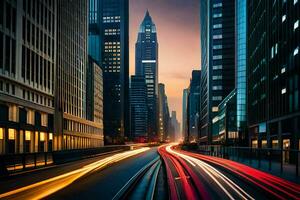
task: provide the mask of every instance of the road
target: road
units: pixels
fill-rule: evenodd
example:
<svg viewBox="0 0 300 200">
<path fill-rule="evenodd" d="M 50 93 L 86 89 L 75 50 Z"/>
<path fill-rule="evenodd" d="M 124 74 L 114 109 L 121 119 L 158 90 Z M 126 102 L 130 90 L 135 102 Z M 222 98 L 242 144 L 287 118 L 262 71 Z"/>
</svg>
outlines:
<svg viewBox="0 0 300 200">
<path fill-rule="evenodd" d="M 0 198 L 5 199 L 39 199 L 43 198 L 48 199 L 100 199 L 112 199 L 128 180 L 144 166 L 154 159 L 159 157 L 155 148 L 140 148 L 136 150 L 128 151 L 102 157 L 92 159 L 88 161 L 84 160 L 70 164 L 58 167 L 54 169 L 44 170 L 35 174 L 31 178 L 29 174 L 18 176 L 14 178 L 0 182 L 0 185 L 5 186 L 0 188 L 1 193 Z"/>
<path fill-rule="evenodd" d="M 169 144 L 156 148 L 141 147 L 135 150 L 120 152 L 115 152 L 110 154 L 57 166 L 39 171 L 13 177 L 6 180 L 0 181 L 0 198 L 7 199 L 98 199 L 131 199 L 135 200 L 140 199 L 156 199 L 189 200 L 200 199 L 300 199 L 300 186 L 296 184 L 236 162 L 220 158 L 202 155 L 181 150 L 174 144 Z"/>
<path fill-rule="evenodd" d="M 167 145 L 159 148 L 159 152 L 163 158 L 166 164 L 166 168 L 168 176 L 168 182 L 171 199 L 254 199 L 300 199 L 300 186 L 296 184 L 252 168 L 242 164 L 227 160 L 193 153 L 180 150 L 171 145 Z"/>
</svg>

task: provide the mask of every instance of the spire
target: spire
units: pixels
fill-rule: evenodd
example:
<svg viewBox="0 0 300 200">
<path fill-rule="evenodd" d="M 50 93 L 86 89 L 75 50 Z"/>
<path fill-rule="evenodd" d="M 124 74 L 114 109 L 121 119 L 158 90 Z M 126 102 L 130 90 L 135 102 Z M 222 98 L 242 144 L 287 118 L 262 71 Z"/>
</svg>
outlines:
<svg viewBox="0 0 300 200">
<path fill-rule="evenodd" d="M 144 23 L 146 21 L 151 21 L 152 23 L 152 18 L 151 18 L 148 8 L 145 14 L 144 21 L 143 19 Z"/>
</svg>

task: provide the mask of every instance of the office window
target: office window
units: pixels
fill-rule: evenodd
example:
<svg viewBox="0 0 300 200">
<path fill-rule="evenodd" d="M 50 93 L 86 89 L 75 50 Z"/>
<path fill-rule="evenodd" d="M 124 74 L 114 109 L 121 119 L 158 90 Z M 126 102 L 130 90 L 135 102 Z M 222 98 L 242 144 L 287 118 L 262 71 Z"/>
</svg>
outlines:
<svg viewBox="0 0 300 200">
<path fill-rule="evenodd" d="M 299 20 L 297 20 L 294 24 L 294 32 L 299 26 Z"/>
<path fill-rule="evenodd" d="M 283 23 L 286 19 L 286 15 L 283 15 L 282 17 L 282 21 Z"/>
</svg>

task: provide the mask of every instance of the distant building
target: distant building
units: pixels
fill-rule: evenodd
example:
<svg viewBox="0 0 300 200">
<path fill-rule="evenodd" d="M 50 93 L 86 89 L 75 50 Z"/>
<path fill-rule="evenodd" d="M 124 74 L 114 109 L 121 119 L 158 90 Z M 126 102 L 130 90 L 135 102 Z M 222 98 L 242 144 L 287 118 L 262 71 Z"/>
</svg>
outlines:
<svg viewBox="0 0 300 200">
<path fill-rule="evenodd" d="M 136 44 L 135 65 L 135 71 L 136 75 L 140 75 L 144 77 L 146 81 L 147 89 L 148 118 L 148 136 L 153 139 L 157 138 L 158 118 L 158 47 L 156 27 L 148 11 L 147 11 L 143 21 L 140 26 L 137 40 Z"/>
<path fill-rule="evenodd" d="M 147 90 L 145 80 L 143 76 L 131 76 L 130 98 L 130 102 L 131 126 L 131 138 L 135 140 L 136 141 L 146 141 L 148 140 L 147 127 L 148 122 L 147 95 Z"/>
<path fill-rule="evenodd" d="M 96 61 L 100 59 L 99 64 L 103 69 L 104 105 L 104 126 L 105 144 L 119 144 L 124 142 L 124 137 L 128 136 L 129 132 L 129 117 L 129 52 L 129 0 L 90 0 L 90 11 L 89 16 L 90 20 L 89 41 L 90 46 L 89 51 L 90 54 Z"/>
<path fill-rule="evenodd" d="M 249 143 L 253 147 L 288 149 L 299 149 L 300 116 L 299 97 L 299 89 L 300 83 L 299 79 L 300 73 L 300 33 L 299 20 L 300 1 L 275 1 L 271 7 L 266 1 L 259 2 L 252 0 L 248 0 L 248 36 L 248 63 L 247 67 L 248 73 L 248 87 L 247 85 L 248 102 Z M 287 154 L 284 154 L 283 161 L 288 161 L 291 157 Z"/>
<path fill-rule="evenodd" d="M 177 119 L 176 112 L 177 111 L 172 111 L 171 114 L 171 122 L 173 133 L 171 131 L 170 136 L 170 141 L 176 141 L 180 139 L 181 139 L 180 132 L 180 124 Z"/>
<path fill-rule="evenodd" d="M 189 117 L 188 123 L 189 129 L 189 141 L 198 141 L 199 133 L 199 127 L 200 107 L 200 89 L 201 71 L 199 70 L 193 70 L 192 73 L 192 77 L 190 81 L 189 92 L 189 99 L 188 97 L 189 103 L 188 102 L 189 108 L 189 112 L 187 117 Z"/>
<path fill-rule="evenodd" d="M 186 136 L 188 133 L 188 105 L 189 89 L 190 88 L 187 88 L 183 90 L 182 108 L 182 127 L 181 134 L 178 138 L 186 137 Z"/>
<path fill-rule="evenodd" d="M 161 83 L 160 82 L 158 86 L 159 92 L 158 90 L 159 98 L 158 97 L 159 106 L 158 104 L 159 110 L 159 120 L 158 124 L 159 128 L 159 140 L 162 142 L 167 140 L 171 137 L 169 135 L 169 131 L 170 115 L 169 110 L 167 97 L 165 91 L 165 85 Z"/>
</svg>

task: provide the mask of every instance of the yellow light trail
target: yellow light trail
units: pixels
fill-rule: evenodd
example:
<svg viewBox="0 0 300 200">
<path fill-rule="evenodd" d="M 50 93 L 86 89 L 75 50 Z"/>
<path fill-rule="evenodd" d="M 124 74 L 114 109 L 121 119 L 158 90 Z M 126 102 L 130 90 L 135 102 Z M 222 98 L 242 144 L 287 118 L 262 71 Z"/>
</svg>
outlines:
<svg viewBox="0 0 300 200">
<path fill-rule="evenodd" d="M 139 154 L 146 151 L 150 149 L 149 147 L 142 148 L 126 152 L 116 154 L 111 156 L 92 163 L 84 166 L 81 168 L 49 179 L 42 181 L 20 188 L 1 194 L 0 195 L 0 199 L 4 198 L 7 199 L 20 199 L 24 200 L 29 199 L 41 199 L 62 189 L 74 182 L 76 180 L 85 175 L 94 171 L 102 169 L 107 166 L 114 163 L 135 155 Z"/>
<path fill-rule="evenodd" d="M 255 199 L 251 196 L 236 184 L 218 170 L 210 165 L 200 160 L 184 154 L 174 151 L 171 147 L 175 145 L 170 145 L 166 147 L 166 149 L 169 153 L 174 154 L 181 157 L 191 164 L 191 165 L 195 167 L 197 165 L 220 187 L 229 198 L 230 199 L 234 200 L 234 198 L 230 193 L 223 185 L 219 180 L 223 180 L 224 185 L 226 185 L 239 195 L 242 199 L 249 199 L 253 200 Z"/>
</svg>

